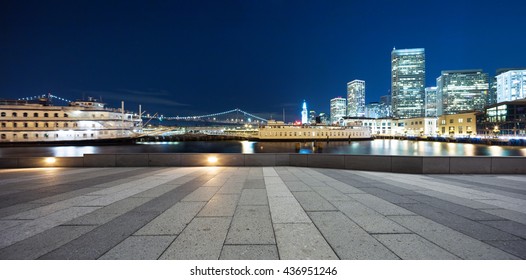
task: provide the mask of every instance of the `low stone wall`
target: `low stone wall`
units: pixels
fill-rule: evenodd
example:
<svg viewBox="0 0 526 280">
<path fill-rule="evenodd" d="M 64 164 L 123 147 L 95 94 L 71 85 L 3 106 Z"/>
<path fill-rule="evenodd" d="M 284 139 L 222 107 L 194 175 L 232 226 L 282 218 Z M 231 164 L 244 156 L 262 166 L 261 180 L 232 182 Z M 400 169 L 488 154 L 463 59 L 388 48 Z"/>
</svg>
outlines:
<svg viewBox="0 0 526 280">
<path fill-rule="evenodd" d="M 419 174 L 526 174 L 526 157 L 487 157 L 483 156 L 471 157 L 454 157 L 394 156 L 360 155 L 314 154 L 237 154 L 182 153 L 178 154 L 87 154 L 82 157 L 36 157 L 0 158 L 0 168 L 62 167 L 166 167 L 197 166 L 297 166 L 302 167 L 325 168 Z"/>
</svg>

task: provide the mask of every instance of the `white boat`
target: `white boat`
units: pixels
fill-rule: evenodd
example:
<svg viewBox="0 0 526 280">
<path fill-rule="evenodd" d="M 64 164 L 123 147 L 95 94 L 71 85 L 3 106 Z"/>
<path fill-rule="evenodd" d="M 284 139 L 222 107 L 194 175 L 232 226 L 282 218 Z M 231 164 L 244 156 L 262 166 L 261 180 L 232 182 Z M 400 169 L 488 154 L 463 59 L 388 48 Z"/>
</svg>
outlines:
<svg viewBox="0 0 526 280">
<path fill-rule="evenodd" d="M 0 144 L 71 144 L 91 142 L 126 142 L 131 141 L 140 135 L 142 128 L 142 120 L 140 116 L 134 113 L 124 111 L 124 108 L 116 109 L 106 108 L 105 104 L 94 99 L 72 102 L 67 106 L 52 106 L 47 98 L 41 98 L 38 103 L 31 103 L 27 101 L 13 100 L 0 100 Z"/>
<path fill-rule="evenodd" d="M 370 129 L 366 127 L 356 124 L 352 126 L 339 126 L 317 125 L 296 125 L 286 124 L 280 121 L 268 121 L 267 125 L 261 125 L 257 133 L 252 134 L 251 137 L 256 140 L 267 141 L 302 141 L 300 140 L 337 141 L 364 140 L 368 140 L 372 139 Z"/>
</svg>

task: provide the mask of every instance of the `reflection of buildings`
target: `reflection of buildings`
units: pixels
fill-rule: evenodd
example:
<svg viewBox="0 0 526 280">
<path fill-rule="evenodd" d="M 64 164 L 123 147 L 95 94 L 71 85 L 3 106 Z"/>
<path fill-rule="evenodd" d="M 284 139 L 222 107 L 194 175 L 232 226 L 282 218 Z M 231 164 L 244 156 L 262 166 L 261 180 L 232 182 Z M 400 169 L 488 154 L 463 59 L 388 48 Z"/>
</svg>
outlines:
<svg viewBox="0 0 526 280">
<path fill-rule="evenodd" d="M 476 112 L 472 111 L 470 112 L 466 112 L 455 114 L 443 115 L 439 117 L 437 122 L 438 128 L 438 134 L 444 136 L 453 136 L 458 137 L 473 135 L 476 133 Z"/>
<path fill-rule="evenodd" d="M 495 104 L 484 109 L 483 113 L 479 114 L 477 117 L 477 133 L 483 135 L 496 135 L 519 136 L 526 136 L 526 99 L 510 101 Z"/>
<path fill-rule="evenodd" d="M 394 117 L 403 118 L 420 117 L 424 115 L 424 98 L 425 76 L 425 52 L 423 48 L 409 49 L 393 50 L 391 54 L 391 76 L 392 112 Z"/>
<path fill-rule="evenodd" d="M 365 81 L 359 80 L 353 80 L 347 84 L 347 116 L 352 117 L 364 117 L 365 113 Z"/>
<path fill-rule="evenodd" d="M 346 102 L 345 98 L 339 97 L 337 97 L 330 100 L 330 122 L 333 123 L 337 123 L 342 118 L 346 115 Z"/>
<path fill-rule="evenodd" d="M 478 111 L 482 110 L 486 105 L 489 90 L 488 75 L 480 70 L 460 70 L 456 71 L 442 71 L 441 76 L 437 80 L 437 94 L 439 102 L 438 103 L 438 115 L 447 114 L 454 114 L 465 111 L 477 110 Z"/>
<path fill-rule="evenodd" d="M 496 88 L 497 102 L 514 101 L 512 100 L 522 99 L 526 98 L 526 69 L 514 69 L 510 70 L 498 70 L 496 78 Z"/>
</svg>

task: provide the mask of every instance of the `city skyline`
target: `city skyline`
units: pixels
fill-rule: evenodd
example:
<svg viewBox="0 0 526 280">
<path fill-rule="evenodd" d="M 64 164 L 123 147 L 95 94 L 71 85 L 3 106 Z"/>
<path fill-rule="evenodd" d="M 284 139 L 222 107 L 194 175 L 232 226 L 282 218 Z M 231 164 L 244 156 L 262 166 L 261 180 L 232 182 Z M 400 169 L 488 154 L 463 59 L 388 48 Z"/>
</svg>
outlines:
<svg viewBox="0 0 526 280">
<path fill-rule="evenodd" d="M 525 39 L 521 37 L 521 1 L 447 1 L 442 5 L 409 1 L 370 1 L 366 3 L 351 1 L 198 1 L 174 1 L 149 3 L 142 1 L 80 1 L 73 3 L 58 1 L 43 3 L 39 1 L 4 1 L 0 14 L 0 37 L 4 43 L 0 46 L 0 98 L 19 98 L 49 93 L 72 99 L 88 96 L 101 97 L 111 105 L 117 105 L 123 99 L 132 110 L 140 103 L 146 111 L 172 115 L 186 115 L 218 112 L 238 106 L 249 112 L 268 118 L 270 114 L 279 115 L 285 110 L 288 122 L 299 118 L 303 99 L 317 112 L 329 112 L 329 99 L 346 95 L 346 82 L 358 79 L 367 82 L 366 103 L 377 101 L 390 90 L 390 53 L 392 49 L 426 48 L 426 87 L 435 86 L 435 81 L 443 70 L 481 69 L 493 77 L 497 69 L 524 67 L 524 56 L 519 47 Z M 432 14 L 447 14 L 447 22 L 428 15 Z M 513 44 L 501 44 L 511 37 L 515 38 Z M 449 4 L 455 3 L 455 10 L 449 9 Z"/>
</svg>

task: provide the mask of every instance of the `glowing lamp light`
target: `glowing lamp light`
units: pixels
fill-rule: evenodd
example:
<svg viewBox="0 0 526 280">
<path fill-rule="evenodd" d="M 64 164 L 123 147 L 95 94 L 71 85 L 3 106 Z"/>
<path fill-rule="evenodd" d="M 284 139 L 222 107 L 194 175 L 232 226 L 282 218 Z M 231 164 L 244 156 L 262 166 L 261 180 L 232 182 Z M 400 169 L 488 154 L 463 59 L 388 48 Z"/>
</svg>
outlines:
<svg viewBox="0 0 526 280">
<path fill-rule="evenodd" d="M 214 156 L 209 156 L 207 160 L 208 160 L 208 163 L 213 164 L 217 163 L 218 162 L 218 158 Z"/>
<path fill-rule="evenodd" d="M 50 164 L 52 164 L 56 162 L 56 158 L 52 157 L 45 158 L 45 163 Z"/>
</svg>

